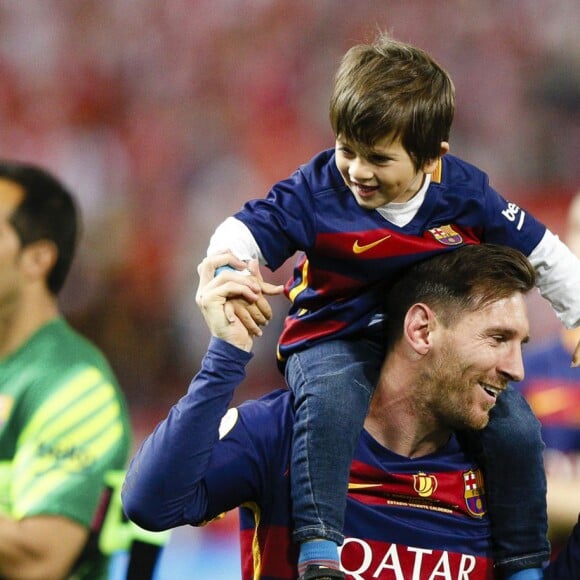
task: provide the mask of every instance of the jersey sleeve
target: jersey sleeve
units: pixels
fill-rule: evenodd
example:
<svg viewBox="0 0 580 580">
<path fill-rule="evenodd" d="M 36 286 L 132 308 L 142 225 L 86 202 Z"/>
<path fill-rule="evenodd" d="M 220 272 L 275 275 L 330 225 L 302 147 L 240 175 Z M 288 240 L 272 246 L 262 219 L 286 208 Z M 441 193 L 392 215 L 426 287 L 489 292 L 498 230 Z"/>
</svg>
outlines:
<svg viewBox="0 0 580 580">
<path fill-rule="evenodd" d="M 258 246 L 267 266 L 273 271 L 279 267 L 290 257 L 298 251 L 305 251 L 313 245 L 316 237 L 316 220 L 314 199 L 308 183 L 302 171 L 298 170 L 290 178 L 276 183 L 264 199 L 258 199 L 247 202 L 240 211 L 233 216 L 244 223 L 250 231 Z"/>
<path fill-rule="evenodd" d="M 538 275 L 537 285 L 541 295 L 549 301 L 558 317 L 568 328 L 574 328 L 580 326 L 580 260 L 573 253 L 558 237 L 547 229 L 545 235 L 529 256 L 530 261 L 534 267 Z"/>
<path fill-rule="evenodd" d="M 506 200 L 486 183 L 484 190 L 485 198 L 485 233 L 484 242 L 508 246 L 519 250 L 528 257 L 532 251 L 538 244 L 544 235 L 546 227 L 527 211 L 516 204 Z"/>
<path fill-rule="evenodd" d="M 171 409 L 168 415 L 145 440 L 130 464 L 122 493 L 124 510 L 130 519 L 145 529 L 159 531 L 182 525 L 200 525 L 229 510 L 251 501 L 260 502 L 271 466 L 280 464 L 276 449 L 287 430 L 278 428 L 280 404 L 257 401 L 250 401 L 237 408 L 228 409 L 234 390 L 245 377 L 245 366 L 252 355 L 214 337 L 199 369 L 186 394 Z"/>
<path fill-rule="evenodd" d="M 215 507 L 219 502 L 210 502 L 210 494 L 220 492 L 220 484 L 235 492 L 236 484 L 231 478 L 227 481 L 217 482 L 213 481 L 210 489 L 203 479 L 210 476 L 210 460 L 223 466 L 227 459 L 220 459 L 214 450 L 219 440 L 219 427 L 231 401 L 235 389 L 245 377 L 245 366 L 252 355 L 213 337 L 200 370 L 191 383 L 187 393 L 171 408 L 168 415 L 145 440 L 130 464 L 122 492 L 123 507 L 128 517 L 143 528 L 155 531 L 167 529 L 186 524 L 198 524 L 211 517 L 208 507 L 211 503 L 219 512 L 228 509 L 227 505 Z"/>
<path fill-rule="evenodd" d="M 507 201 L 488 186 L 486 193 L 486 227 L 485 242 L 509 246 L 518 249 L 529 258 L 537 273 L 537 286 L 542 296 L 550 302 L 556 314 L 567 327 L 577 327 L 580 323 L 580 260 L 552 233 L 544 225 L 528 212 L 516 204 Z"/>
<path fill-rule="evenodd" d="M 11 504 L 13 517 L 18 518 L 42 514 L 55 514 L 64 516 L 88 526 L 92 520 L 103 486 L 105 472 L 122 466 L 126 458 L 128 442 L 122 417 L 123 409 L 115 389 L 108 379 L 96 367 L 83 367 L 75 369 L 37 408 L 19 438 L 12 466 Z"/>
</svg>

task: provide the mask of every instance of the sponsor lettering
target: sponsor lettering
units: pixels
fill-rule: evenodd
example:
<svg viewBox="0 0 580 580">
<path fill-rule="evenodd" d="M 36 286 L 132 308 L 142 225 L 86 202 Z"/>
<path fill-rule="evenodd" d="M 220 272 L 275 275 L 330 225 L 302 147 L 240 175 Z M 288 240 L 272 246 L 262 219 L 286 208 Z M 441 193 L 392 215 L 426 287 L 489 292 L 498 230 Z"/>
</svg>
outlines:
<svg viewBox="0 0 580 580">
<path fill-rule="evenodd" d="M 358 538 L 346 538 L 340 549 L 341 566 L 345 573 L 355 580 L 379 579 L 410 580 L 481 580 L 493 577 L 493 567 L 490 559 L 467 554 L 461 554 L 444 550 L 429 549 L 376 542 L 372 543 Z"/>
<path fill-rule="evenodd" d="M 517 218 L 518 222 L 516 226 L 516 230 L 520 231 L 523 225 L 525 218 L 525 211 L 520 208 L 516 203 L 509 202 L 506 209 L 501 212 L 506 219 L 511 222 L 516 222 Z M 519 214 L 519 220 L 518 218 Z"/>
</svg>

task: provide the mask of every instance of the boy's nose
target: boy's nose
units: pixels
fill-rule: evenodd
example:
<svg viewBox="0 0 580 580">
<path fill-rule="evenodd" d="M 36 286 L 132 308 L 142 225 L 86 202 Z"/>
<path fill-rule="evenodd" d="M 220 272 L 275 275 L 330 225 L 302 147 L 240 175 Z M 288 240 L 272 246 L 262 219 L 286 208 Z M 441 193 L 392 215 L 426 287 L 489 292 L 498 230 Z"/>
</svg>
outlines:
<svg viewBox="0 0 580 580">
<path fill-rule="evenodd" d="M 353 181 L 362 182 L 369 180 L 373 178 L 373 173 L 368 163 L 359 157 L 354 158 L 349 165 L 349 176 Z"/>
</svg>

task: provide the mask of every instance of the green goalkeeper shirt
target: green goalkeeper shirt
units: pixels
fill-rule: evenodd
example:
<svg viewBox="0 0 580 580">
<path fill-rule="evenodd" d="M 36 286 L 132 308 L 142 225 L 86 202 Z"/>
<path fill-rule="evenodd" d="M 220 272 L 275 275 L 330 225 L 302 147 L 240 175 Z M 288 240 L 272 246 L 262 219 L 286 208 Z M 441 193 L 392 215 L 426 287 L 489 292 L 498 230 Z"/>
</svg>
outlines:
<svg viewBox="0 0 580 580">
<path fill-rule="evenodd" d="M 0 362 L 0 511 L 16 519 L 38 515 L 57 515 L 66 517 L 94 530 L 105 488 L 105 472 L 125 468 L 130 446 L 130 430 L 126 403 L 108 363 L 97 348 L 71 328 L 64 319 L 59 318 L 43 326 L 21 347 Z M 87 550 L 74 578 L 106 578 L 107 558 L 96 550 Z"/>
</svg>

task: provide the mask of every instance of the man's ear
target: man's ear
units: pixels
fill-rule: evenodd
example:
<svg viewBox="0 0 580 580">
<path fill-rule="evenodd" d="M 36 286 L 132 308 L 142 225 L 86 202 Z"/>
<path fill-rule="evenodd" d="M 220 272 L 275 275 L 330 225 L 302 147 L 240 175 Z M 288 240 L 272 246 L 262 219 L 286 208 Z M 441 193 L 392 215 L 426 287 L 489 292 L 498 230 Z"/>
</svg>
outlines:
<svg viewBox="0 0 580 580">
<path fill-rule="evenodd" d="M 23 265 L 25 273 L 31 280 L 35 280 L 39 279 L 46 280 L 48 274 L 54 266 L 56 262 L 58 253 L 55 244 L 48 240 L 40 240 L 27 245 L 23 250 L 22 255 Z"/>
<path fill-rule="evenodd" d="M 407 312 L 404 322 L 404 336 L 408 344 L 417 354 L 424 355 L 428 353 L 432 346 L 432 333 L 436 325 L 437 321 L 435 314 L 426 304 L 418 303 L 411 306 Z"/>
</svg>

